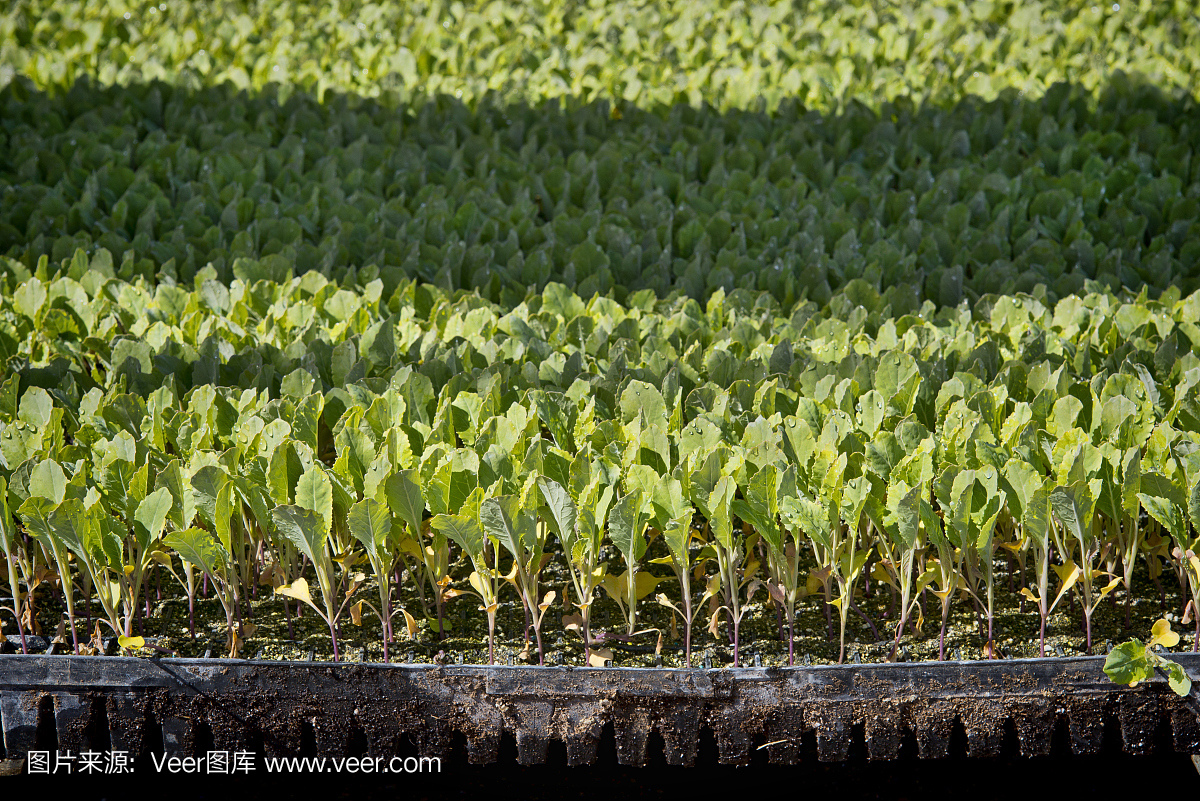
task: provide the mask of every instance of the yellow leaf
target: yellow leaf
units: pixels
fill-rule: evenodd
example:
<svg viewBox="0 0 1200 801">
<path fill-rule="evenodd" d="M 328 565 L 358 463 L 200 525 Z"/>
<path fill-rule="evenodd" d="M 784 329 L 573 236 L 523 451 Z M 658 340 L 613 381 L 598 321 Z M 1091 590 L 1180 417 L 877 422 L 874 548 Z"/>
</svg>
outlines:
<svg viewBox="0 0 1200 801">
<path fill-rule="evenodd" d="M 704 601 L 710 598 L 715 598 L 720 591 L 721 585 L 721 578 L 717 575 L 713 575 L 708 577 L 705 593 L 698 605 L 702 605 Z"/>
<path fill-rule="evenodd" d="M 123 566 L 124 573 L 127 577 L 132 575 L 135 570 L 136 569 L 134 565 L 127 565 L 129 564 Z"/>
<path fill-rule="evenodd" d="M 1180 639 L 1178 634 L 1172 631 L 1170 622 L 1164 618 L 1157 621 L 1152 628 L 1152 636 L 1148 645 L 1152 647 L 1156 645 L 1161 645 L 1167 648 L 1173 647 L 1177 645 Z"/>
<path fill-rule="evenodd" d="M 899 589 L 894 580 L 890 572 L 884 566 L 882 562 L 876 563 L 871 572 L 871 576 L 874 580 L 885 583 L 895 589 Z"/>
<path fill-rule="evenodd" d="M 1070 559 L 1067 562 L 1061 565 L 1053 565 L 1052 567 L 1062 582 L 1066 583 L 1069 579 L 1073 584 L 1079 577 L 1072 575 L 1080 569 Z"/>
<path fill-rule="evenodd" d="M 143 637 L 138 636 L 132 637 L 120 636 L 118 639 L 118 643 L 122 648 L 137 649 L 145 647 L 145 642 Z"/>
<path fill-rule="evenodd" d="M 656 602 L 661 605 L 669 608 L 673 610 L 678 614 L 682 614 L 679 610 L 668 598 L 664 593 L 658 593 L 655 598 Z"/>
<path fill-rule="evenodd" d="M 362 615 L 364 602 L 360 600 L 360 601 L 350 607 L 350 612 L 352 623 L 357 626 L 362 626 Z"/>
<path fill-rule="evenodd" d="M 402 611 L 406 621 L 406 625 L 410 638 L 415 639 L 419 629 L 416 621 L 411 614 L 402 609 Z"/>
<path fill-rule="evenodd" d="M 565 630 L 572 631 L 579 633 L 582 631 L 583 620 L 581 615 L 571 615 L 563 615 L 562 620 L 563 626 Z"/>
<path fill-rule="evenodd" d="M 1052 610 L 1061 599 L 1079 579 L 1082 574 L 1082 570 L 1071 561 L 1069 559 L 1063 566 L 1055 565 L 1054 570 L 1059 575 L 1062 585 L 1051 607 Z"/>
<path fill-rule="evenodd" d="M 607 661 L 612 660 L 613 656 L 611 649 L 603 648 L 590 650 L 589 665 L 592 667 L 604 667 Z"/>
<path fill-rule="evenodd" d="M 721 609 L 717 609 L 711 615 L 708 627 L 709 632 L 715 639 L 718 635 L 718 626 Z"/>
<path fill-rule="evenodd" d="M 823 590 L 824 586 L 822 575 L 817 571 L 813 570 L 808 573 L 806 580 L 806 590 L 810 595 L 815 594 L 819 591 Z"/>
<path fill-rule="evenodd" d="M 314 607 L 315 605 L 312 599 L 308 583 L 304 578 L 297 578 L 292 584 L 279 587 L 276 591 L 282 595 L 293 598 Z"/>
<path fill-rule="evenodd" d="M 662 578 L 646 572 L 640 572 L 636 574 L 635 584 L 635 588 L 637 599 L 639 600 L 647 596 L 654 591 L 658 584 L 670 580 L 667 578 Z"/>
<path fill-rule="evenodd" d="M 1029 600 L 1034 603 L 1038 603 L 1038 598 L 1034 594 L 1029 588 L 1021 588 L 1020 594 Z"/>
<path fill-rule="evenodd" d="M 750 604 L 755 593 L 761 584 L 761 583 L 758 579 L 754 579 L 749 582 L 746 592 L 746 605 Z"/>
<path fill-rule="evenodd" d="M 620 605 L 623 601 L 624 595 L 623 589 L 625 584 L 616 577 L 611 575 L 605 575 L 598 585 L 615 601 Z"/>
<path fill-rule="evenodd" d="M 543 599 L 538 608 L 543 612 L 552 605 L 557 596 L 556 591 L 552 590 L 544 595 Z"/>
</svg>

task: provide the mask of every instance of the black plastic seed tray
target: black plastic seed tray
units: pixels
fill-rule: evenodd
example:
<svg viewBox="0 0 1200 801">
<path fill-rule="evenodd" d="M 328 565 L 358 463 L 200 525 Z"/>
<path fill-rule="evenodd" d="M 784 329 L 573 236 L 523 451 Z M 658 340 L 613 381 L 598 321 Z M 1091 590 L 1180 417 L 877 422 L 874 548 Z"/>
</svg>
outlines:
<svg viewBox="0 0 1200 801">
<path fill-rule="evenodd" d="M 756 748 L 766 748 L 773 763 L 796 763 L 804 737 L 813 737 L 819 761 L 846 761 L 857 739 L 870 760 L 896 759 L 903 742 L 914 742 L 920 758 L 946 757 L 956 726 L 965 732 L 967 756 L 986 758 L 1014 748 L 1023 756 L 1047 754 L 1055 731 L 1066 732 L 1073 754 L 1097 753 L 1111 737 L 1128 753 L 1143 754 L 1162 748 L 1200 755 L 1200 699 L 1178 697 L 1157 679 L 1132 689 L 1112 684 L 1102 672 L 1104 657 L 968 662 L 881 664 L 712 670 L 297 663 L 204 659 L 165 659 L 0 655 L 0 701 L 5 769 L 18 771 L 27 751 L 48 747 L 51 732 L 58 750 L 115 750 L 197 757 L 204 747 L 296 756 L 304 746 L 324 756 L 346 756 L 357 750 L 384 757 L 415 747 L 421 756 L 447 756 L 457 741 L 473 764 L 496 761 L 502 736 L 513 736 L 520 764 L 545 763 L 551 740 L 563 742 L 569 765 L 593 763 L 602 732 L 611 725 L 620 764 L 644 765 L 656 731 L 668 764 L 693 765 L 702 728 L 712 731 L 722 764 L 745 764 Z M 1200 675 L 1200 654 L 1173 654 L 1193 675 Z"/>
</svg>

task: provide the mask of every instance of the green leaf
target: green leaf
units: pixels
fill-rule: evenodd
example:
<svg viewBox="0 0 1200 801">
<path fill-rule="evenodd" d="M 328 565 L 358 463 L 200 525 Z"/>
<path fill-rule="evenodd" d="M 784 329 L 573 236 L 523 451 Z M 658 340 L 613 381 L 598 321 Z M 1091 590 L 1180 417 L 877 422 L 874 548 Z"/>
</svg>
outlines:
<svg viewBox="0 0 1200 801">
<path fill-rule="evenodd" d="M 557 482 L 542 476 L 538 478 L 538 486 L 552 517 L 560 540 L 564 543 L 575 538 L 576 522 L 576 506 L 569 493 Z"/>
<path fill-rule="evenodd" d="M 170 492 L 164 487 L 160 487 L 145 498 L 138 506 L 135 516 L 135 521 L 147 532 L 148 537 L 144 542 L 144 547 L 160 538 L 169 512 L 174 502 Z"/>
<path fill-rule="evenodd" d="M 51 419 L 53 404 L 51 396 L 43 389 L 39 387 L 31 387 L 25 391 L 20 401 L 18 413 L 18 418 L 38 430 L 44 429 Z"/>
<path fill-rule="evenodd" d="M 664 542 L 678 569 L 682 571 L 688 570 L 690 565 L 690 558 L 688 548 L 692 535 L 691 529 L 694 516 L 694 509 L 688 506 L 675 517 L 671 518 L 661 529 Z"/>
<path fill-rule="evenodd" d="M 228 561 L 228 554 L 212 535 L 202 529 L 193 527 L 180 532 L 171 532 L 162 540 L 165 546 L 179 555 L 181 559 L 199 568 L 212 576 L 223 572 Z"/>
<path fill-rule="evenodd" d="M 478 456 L 472 451 L 457 449 L 450 454 L 450 458 L 436 469 L 431 482 L 427 486 L 427 500 L 431 511 L 438 513 L 455 513 L 460 510 L 468 495 L 477 487 L 480 467 Z"/>
<path fill-rule="evenodd" d="M 1138 498 L 1142 506 L 1148 514 L 1161 524 L 1181 547 L 1186 547 L 1186 527 L 1181 509 L 1174 503 L 1168 499 L 1139 492 Z"/>
<path fill-rule="evenodd" d="M 270 454 L 266 476 L 269 496 L 277 504 L 287 504 L 293 502 L 295 488 L 304 470 L 303 464 L 300 460 L 291 441 L 286 440 Z"/>
<path fill-rule="evenodd" d="M 232 519 L 235 514 L 240 514 L 242 510 L 240 498 L 234 495 L 234 483 L 227 481 L 221 488 L 216 499 L 214 515 L 214 526 L 218 539 L 227 551 L 231 551 L 232 527 Z M 266 519 L 264 514 L 262 525 L 266 528 Z"/>
<path fill-rule="evenodd" d="M 333 490 L 329 479 L 321 468 L 314 466 L 304 473 L 297 482 L 296 489 L 296 505 L 302 508 L 311 510 L 320 518 L 327 534 L 331 531 L 333 519 Z"/>
<path fill-rule="evenodd" d="M 638 490 L 624 495 L 614 505 L 609 515 L 609 538 L 621 553 L 628 565 L 634 565 L 641 560 L 647 547 L 644 532 L 647 522 L 647 516 L 643 513 L 644 495 Z"/>
<path fill-rule="evenodd" d="M 1066 487 L 1060 486 L 1054 488 L 1050 494 L 1050 502 L 1054 513 L 1061 521 L 1076 541 L 1083 545 L 1092 541 L 1092 516 L 1096 501 L 1087 485 L 1081 481 Z"/>
<path fill-rule="evenodd" d="M 324 402 L 324 396 L 316 392 L 305 397 L 297 403 L 291 422 L 292 428 L 292 435 L 297 441 L 305 443 L 315 454 L 319 449 L 318 431 Z"/>
<path fill-rule="evenodd" d="M 0 475 L 0 548 L 2 548 L 7 559 L 11 559 L 16 547 L 17 530 L 13 520 L 10 506 L 7 480 Z"/>
<path fill-rule="evenodd" d="M 1107 656 L 1103 670 L 1113 682 L 1124 685 L 1133 686 L 1154 677 L 1154 671 L 1147 654 L 1146 646 L 1136 638 L 1114 647 Z"/>
<path fill-rule="evenodd" d="M 1169 660 L 1163 659 L 1160 666 L 1167 675 L 1169 686 L 1176 695 L 1183 697 L 1187 697 L 1191 691 L 1191 681 L 1183 667 L 1179 663 Z"/>
<path fill-rule="evenodd" d="M 677 478 L 670 478 L 656 483 L 651 490 L 653 516 L 656 527 L 664 531 L 670 521 L 686 513 L 690 519 L 694 512 L 684 493 L 682 484 Z"/>
<path fill-rule="evenodd" d="M 66 488 L 66 477 L 60 465 L 52 460 L 46 459 L 39 462 L 31 472 L 28 486 L 30 495 L 45 498 L 51 501 L 56 505 L 62 502 L 65 496 Z"/>
<path fill-rule="evenodd" d="M 659 390 L 653 386 L 642 381 L 634 380 L 627 385 L 621 396 L 620 405 L 623 423 L 628 423 L 642 415 L 649 425 L 666 429 L 668 418 L 666 404 Z"/>
<path fill-rule="evenodd" d="M 178 459 L 172 459 L 165 468 L 158 475 L 155 481 L 155 489 L 165 487 L 171 494 L 173 502 L 168 515 L 175 529 L 182 530 L 189 528 L 196 515 L 196 504 L 191 485 L 184 480 L 183 473 Z"/>
<path fill-rule="evenodd" d="M 318 562 L 324 557 L 328 531 L 326 524 L 315 511 L 295 505 L 281 505 L 272 510 L 272 517 L 277 530 L 293 544 L 297 549 L 314 563 Z"/>
<path fill-rule="evenodd" d="M 687 474 L 686 489 L 688 496 L 692 502 L 707 519 L 713 517 L 710 498 L 722 476 L 722 468 L 728 456 L 728 452 L 725 448 L 719 447 L 704 455 L 701 461 Z"/>
<path fill-rule="evenodd" d="M 897 540 L 897 545 L 906 550 L 913 550 L 919 541 L 920 505 L 923 495 L 923 488 L 919 486 L 913 488 L 902 496 L 896 505 L 896 521 L 895 536 Z"/>
<path fill-rule="evenodd" d="M 375 554 L 377 559 L 388 552 L 387 540 L 391 532 L 392 520 L 388 506 L 372 499 L 365 499 L 354 504 L 350 509 L 347 519 L 347 525 L 351 534 L 360 542 L 369 553 Z"/>
<path fill-rule="evenodd" d="M 202 467 L 192 476 L 191 483 L 197 511 L 203 521 L 210 527 L 215 527 L 217 523 L 217 499 L 225 485 L 229 483 L 229 478 L 224 469 L 215 465 L 207 465 Z"/>
<path fill-rule="evenodd" d="M 1043 549 L 1047 547 L 1052 525 L 1050 493 L 1044 485 L 1037 488 L 1026 505 L 1025 512 L 1022 522 L 1025 534 L 1040 545 Z"/>
<path fill-rule="evenodd" d="M 885 398 L 878 391 L 872 390 L 861 396 L 858 402 L 859 422 L 862 430 L 870 437 L 874 437 L 885 417 L 887 406 Z"/>
<path fill-rule="evenodd" d="M 717 445 L 722 442 L 723 436 L 721 429 L 714 423 L 705 417 L 698 417 L 683 427 L 679 440 L 678 449 L 680 459 L 686 459 L 688 455 L 698 451 L 703 452 Z"/>
<path fill-rule="evenodd" d="M 13 306 L 17 312 L 25 316 L 35 323 L 39 321 L 39 314 L 45 304 L 48 294 L 44 285 L 38 278 L 33 277 L 17 288 L 12 297 Z"/>
<path fill-rule="evenodd" d="M 734 532 L 732 522 L 732 504 L 736 491 L 736 485 L 731 477 L 721 476 L 708 499 L 709 508 L 711 512 L 709 519 L 713 532 L 717 539 L 725 548 L 730 550 L 734 548 Z"/>
<path fill-rule="evenodd" d="M 520 506 L 520 498 L 515 495 L 506 495 L 490 498 L 484 501 L 480 508 L 480 521 L 487 534 L 499 541 L 520 564 L 525 565 L 534 553 L 537 545 L 536 519 Z"/>
<path fill-rule="evenodd" d="M 1193 529 L 1200 533 L 1200 479 L 1194 482 L 1189 495 L 1188 513 Z"/>
<path fill-rule="evenodd" d="M 468 514 L 447 515 L 443 514 L 432 517 L 431 526 L 452 541 L 459 545 L 475 564 L 481 563 L 483 559 L 485 540 L 484 532 L 480 524 L 477 516 Z"/>
<path fill-rule="evenodd" d="M 410 469 L 397 472 L 388 478 L 385 483 L 385 496 L 393 514 L 406 523 L 412 536 L 420 536 L 425 510 L 425 500 L 420 488 L 418 471 Z"/>
<path fill-rule="evenodd" d="M 828 544 L 831 524 L 827 508 L 820 502 L 802 496 L 793 498 L 785 498 L 782 510 L 788 528 L 794 531 L 797 527 L 810 538 L 814 539 L 823 544 Z"/>
</svg>

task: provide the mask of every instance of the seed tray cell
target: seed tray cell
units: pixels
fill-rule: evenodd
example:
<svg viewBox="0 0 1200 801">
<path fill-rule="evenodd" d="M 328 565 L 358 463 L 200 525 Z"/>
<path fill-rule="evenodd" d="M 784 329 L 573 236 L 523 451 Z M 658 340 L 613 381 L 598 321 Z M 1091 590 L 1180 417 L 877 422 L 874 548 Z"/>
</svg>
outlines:
<svg viewBox="0 0 1200 801">
<path fill-rule="evenodd" d="M 677 669 L 403 665 L 354 663 L 324 664 L 205 659 L 157 659 L 0 655 L 0 713 L 6 769 L 18 770 L 27 751 L 45 747 L 51 730 L 60 749 L 154 751 L 181 756 L 199 755 L 203 742 L 222 750 L 259 750 L 270 755 L 300 755 L 304 741 L 320 755 L 345 756 L 358 749 L 377 757 L 414 747 L 423 756 L 447 756 L 456 743 L 464 743 L 470 763 L 495 762 L 503 735 L 512 736 L 521 765 L 546 762 L 551 740 L 564 743 L 568 764 L 592 764 L 605 727 L 611 725 L 620 764 L 645 765 L 656 731 L 668 764 L 694 765 L 702 728 L 713 734 L 722 764 L 746 764 L 756 748 L 767 748 L 772 763 L 798 762 L 805 737 L 812 737 L 819 761 L 849 760 L 857 740 L 868 760 L 896 759 L 907 741 L 921 758 L 947 757 L 957 730 L 963 733 L 967 757 L 990 757 L 1015 749 L 1022 757 L 1048 754 L 1056 730 L 1064 734 L 1074 754 L 1098 753 L 1114 737 L 1128 754 L 1146 754 L 1162 748 L 1200 755 L 1200 699 L 1177 697 L 1157 679 L 1132 688 L 1115 685 L 1103 674 L 1103 657 L 965 662 L 841 665 L 789 668 Z M 1200 673 L 1200 655 L 1173 655 L 1193 674 Z"/>
</svg>

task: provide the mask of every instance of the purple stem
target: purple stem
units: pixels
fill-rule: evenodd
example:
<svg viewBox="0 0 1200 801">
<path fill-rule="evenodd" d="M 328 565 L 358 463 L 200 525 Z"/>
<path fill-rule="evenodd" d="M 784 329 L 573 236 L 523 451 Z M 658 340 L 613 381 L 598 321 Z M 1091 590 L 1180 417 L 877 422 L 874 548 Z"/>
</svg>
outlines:
<svg viewBox="0 0 1200 801">
<path fill-rule="evenodd" d="M 24 629 L 21 620 L 20 610 L 15 598 L 14 599 L 14 609 L 17 614 L 17 625 L 22 647 L 22 653 L 28 656 L 28 651 Z"/>
<path fill-rule="evenodd" d="M 852 610 L 853 610 L 864 619 L 871 631 L 876 642 L 881 639 L 878 631 L 869 617 L 859 608 L 852 598 L 850 604 Z"/>
<path fill-rule="evenodd" d="M 257 601 L 257 588 L 259 581 L 259 566 L 263 556 L 264 542 L 260 541 L 256 555 L 255 560 L 252 565 L 252 580 L 251 595 Z"/>
<path fill-rule="evenodd" d="M 739 661 L 739 635 L 740 621 L 738 618 L 734 618 L 733 623 L 733 645 L 734 667 L 736 668 L 740 666 Z"/>
<path fill-rule="evenodd" d="M 531 625 L 531 620 L 528 603 L 526 599 L 522 597 L 523 602 L 522 605 L 525 619 L 524 636 L 524 647 L 527 651 L 529 644 L 529 632 Z"/>
<path fill-rule="evenodd" d="M 288 629 L 288 636 L 289 640 L 295 640 L 295 636 L 293 627 L 292 616 L 289 609 L 288 599 L 284 595 L 283 600 L 284 614 Z"/>
<path fill-rule="evenodd" d="M 443 621 L 443 612 L 444 602 L 439 588 L 435 601 L 438 625 L 438 637 L 439 641 L 443 640 L 445 637 Z M 539 635 L 539 643 L 540 641 L 540 633 Z"/>
</svg>

